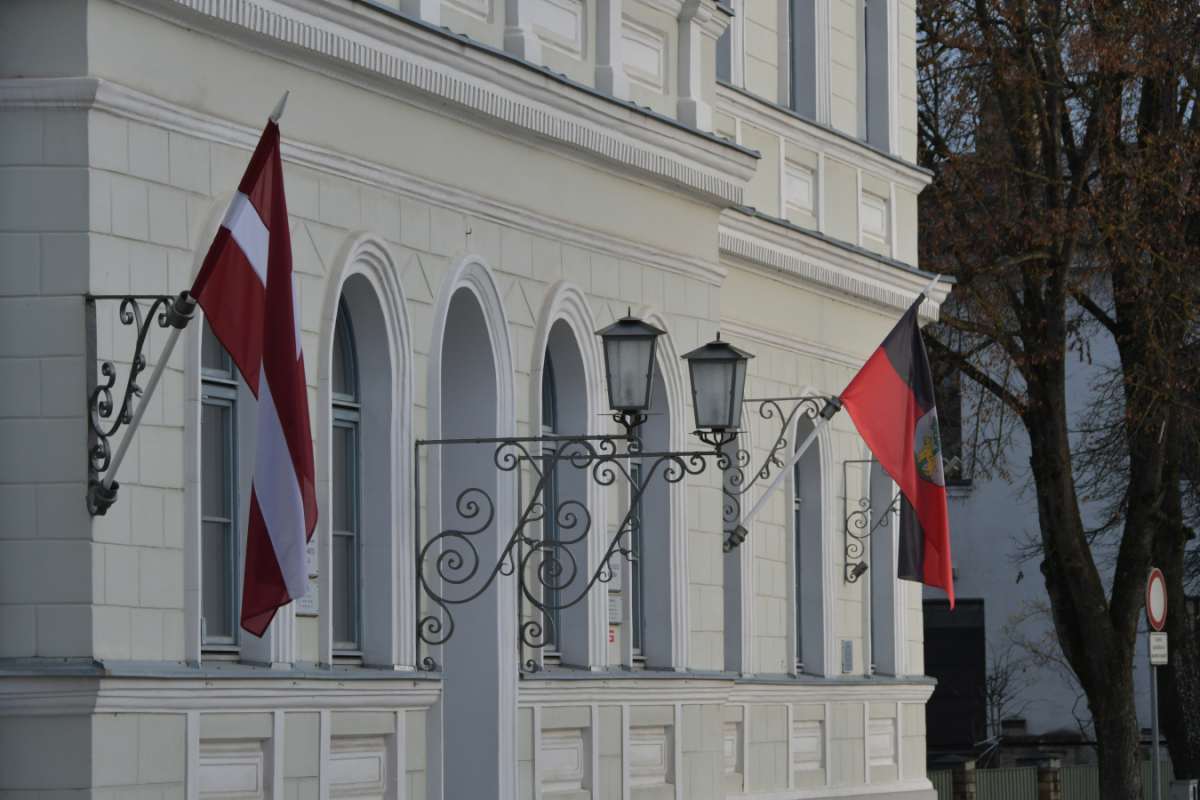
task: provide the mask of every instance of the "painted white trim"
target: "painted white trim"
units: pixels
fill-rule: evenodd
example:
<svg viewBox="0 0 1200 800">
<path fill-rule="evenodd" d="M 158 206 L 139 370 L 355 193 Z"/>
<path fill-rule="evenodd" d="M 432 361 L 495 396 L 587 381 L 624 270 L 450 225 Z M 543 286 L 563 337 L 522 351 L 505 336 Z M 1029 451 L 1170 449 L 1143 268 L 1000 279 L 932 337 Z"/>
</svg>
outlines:
<svg viewBox="0 0 1200 800">
<path fill-rule="evenodd" d="M 537 424 L 542 418 L 542 390 L 543 368 L 551 330 L 557 321 L 562 320 L 571 328 L 583 363 L 586 391 L 588 428 L 585 435 L 596 436 L 606 433 L 605 366 L 598 337 L 594 334 L 597 327 L 585 294 L 577 285 L 566 279 L 559 279 L 547 289 L 534 333 L 529 385 L 529 422 L 532 435 L 541 435 Z M 588 581 L 598 568 L 609 543 L 607 490 L 589 477 L 587 481 L 587 504 L 592 517 L 592 532 L 588 538 L 588 570 L 586 575 L 577 577 Z M 590 592 L 587 602 L 589 626 L 589 648 L 588 667 L 607 667 L 609 663 L 607 602 L 608 594 L 606 584 L 599 584 Z"/>
<path fill-rule="evenodd" d="M 687 494 L 689 481 L 682 480 L 668 485 L 670 516 L 670 528 L 669 533 L 671 562 L 669 566 L 671 605 L 672 668 L 685 670 L 690 664 L 690 566 L 688 548 Z M 675 346 L 669 323 L 664 315 L 653 307 L 642 305 L 633 315 L 666 332 L 658 341 L 657 360 L 665 385 L 670 413 L 669 448 L 673 453 L 686 450 L 686 427 L 690 405 L 682 372 L 680 356 Z"/>
<path fill-rule="evenodd" d="M 796 353 L 807 357 L 824 361 L 856 370 L 862 367 L 866 359 L 860 356 L 843 351 L 794 336 L 758 327 L 750 323 L 722 317 L 721 328 L 723 333 Z"/>
<path fill-rule="evenodd" d="M 326 279 L 321 311 L 316 388 L 316 478 L 319 506 L 317 537 L 319 549 L 318 608 L 331 609 L 332 542 L 329 510 L 332 505 L 330 462 L 332 427 L 332 393 L 331 370 L 333 341 L 339 305 L 346 279 L 360 274 L 371 286 L 384 320 L 391 373 L 391 430 L 386 433 L 390 443 L 391 495 L 391 572 L 390 603 L 373 603 L 374 613 L 389 613 L 387 641 L 369 641 L 365 630 L 361 632 L 365 663 L 377 666 L 415 666 L 415 608 L 412 587 L 415 581 L 413 529 L 413 404 L 412 337 L 407 301 L 399 276 L 400 272 L 384 239 L 363 230 L 350 233 L 335 256 Z M 319 619 L 319 659 L 322 664 L 332 664 L 332 614 L 321 614 Z"/>
<path fill-rule="evenodd" d="M 875 149 L 846 138 L 823 126 L 812 123 L 730 87 L 717 84 L 717 111 L 741 119 L 768 133 L 785 138 L 805 148 L 852 165 L 859 165 L 869 173 L 886 181 L 893 182 L 917 194 L 932 181 L 932 176 L 915 165 L 891 158 Z"/>
<path fill-rule="evenodd" d="M 833 243 L 795 231 L 773 222 L 736 211 L 725 211 L 721 217 L 718 239 L 722 259 L 736 261 L 790 277 L 799 284 L 833 298 L 898 319 L 929 282 L 929 276 L 889 265 L 865 253 L 850 251 Z M 931 299 L 922 305 L 920 315 L 926 322 L 936 320 L 940 304 L 952 289 L 950 283 L 938 282 Z"/>
<path fill-rule="evenodd" d="M 914 792 L 933 792 L 926 797 L 935 800 L 937 796 L 929 779 L 914 779 L 869 785 L 861 783 L 813 788 L 748 793 L 728 794 L 726 800 L 820 800 L 824 798 L 857 798 L 878 795 Z M 925 796 L 907 795 L 902 800 L 925 800 Z"/>
<path fill-rule="evenodd" d="M 0 716 L 65 716 L 112 713 L 154 713 L 272 711 L 312 710 L 317 709 L 360 710 L 428 709 L 440 695 L 442 685 L 437 681 L 404 679 L 386 680 L 336 680 L 328 678 L 231 678 L 181 677 L 161 678 L 73 677 L 47 676 L 12 676 L 0 681 Z"/>
<path fill-rule="evenodd" d="M 455 257 L 442 281 L 434 308 L 427 368 L 427 436 L 431 439 L 442 438 L 441 399 L 441 361 L 446 322 L 452 298 L 458 289 L 465 288 L 474 295 L 481 309 L 491 342 L 496 381 L 496 437 L 515 436 L 515 365 L 507 318 L 494 273 L 485 260 L 474 254 L 461 254 Z M 497 687 L 500 717 L 498 728 L 509 733 L 499 737 L 498 763 L 500 767 L 499 786 L 503 798 L 516 798 L 519 792 L 517 770 L 517 697 L 518 671 L 511 647 L 518 639 L 516 590 L 510 577 L 498 577 L 496 619 Z M 431 447 L 428 452 L 427 511 L 428 531 L 442 531 L 441 464 L 440 447 Z M 511 531 L 515 523 L 515 473 L 502 471 L 497 474 L 497 492 L 494 525 L 497 531 Z M 428 749 L 436 751 L 436 761 L 445 764 L 441 752 L 445 744 L 440 738 L 427 743 Z M 497 559 L 508 538 L 507 533 L 495 536 L 495 555 Z M 430 648 L 440 662 L 440 648 Z"/>
<path fill-rule="evenodd" d="M 756 522 L 752 519 L 749 524 L 748 533 L 744 542 L 737 548 L 741 583 L 740 609 L 741 631 L 741 664 L 737 665 L 725 665 L 727 671 L 734 666 L 744 675 L 751 676 L 757 673 L 757 617 L 756 598 L 757 594 L 756 543 Z M 750 404 L 744 404 L 742 411 L 742 426 L 751 456 L 751 463 L 746 469 L 745 478 L 753 478 L 758 450 Z M 744 508 L 746 504 L 756 500 L 754 491 L 745 493 L 739 509 Z M 725 330 L 723 319 L 721 328 Z"/>
<path fill-rule="evenodd" d="M 278 59 L 326 74 L 367 90 L 396 97 L 419 107 L 574 160 L 664 183 L 718 206 L 741 204 L 743 188 L 752 173 L 754 158 L 707 137 L 681 137 L 679 128 L 640 112 L 632 105 L 602 101 L 566 83 L 545 80 L 544 74 L 481 49 L 465 48 L 461 42 L 362 6 L 351 8 L 308 0 L 122 0 L 125 4 L 177 24 Z M 536 64 L 541 53 L 513 53 Z M 514 28 L 510 18 L 506 33 Z"/>
<path fill-rule="evenodd" d="M 577 706 L 595 703 L 602 705 L 641 704 L 716 704 L 777 705 L 785 703 L 814 704 L 841 702 L 888 702 L 925 703 L 934 689 L 933 683 L 864 682 L 859 677 L 854 682 L 838 680 L 803 680 L 755 683 L 737 683 L 732 675 L 728 680 L 690 677 L 650 678 L 630 677 L 626 675 L 618 678 L 597 675 L 582 679 L 523 679 L 520 686 L 520 706 Z"/>
</svg>

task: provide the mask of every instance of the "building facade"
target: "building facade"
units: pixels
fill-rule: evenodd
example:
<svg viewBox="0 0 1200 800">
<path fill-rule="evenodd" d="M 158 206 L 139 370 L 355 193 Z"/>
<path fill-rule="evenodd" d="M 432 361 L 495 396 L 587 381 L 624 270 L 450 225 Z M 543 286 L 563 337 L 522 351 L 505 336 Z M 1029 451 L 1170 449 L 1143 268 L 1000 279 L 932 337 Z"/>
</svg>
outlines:
<svg viewBox="0 0 1200 800">
<path fill-rule="evenodd" d="M 755 520 L 742 546 L 724 552 L 732 487 L 753 482 L 742 507 L 814 423 L 795 399 L 839 393 L 930 277 L 917 270 L 916 196 L 929 177 L 915 166 L 915 9 L 905 0 L 397 0 L 16 0 L 0 5 L 0 352 L 7 375 L 0 396 L 0 786 L 5 797 L 323 800 L 331 798 L 704 798 L 933 797 L 926 766 L 921 587 L 894 580 L 894 530 L 882 524 L 893 492 L 845 415 L 836 415 Z M 117 416 L 94 411 L 114 363 L 118 407 L 138 335 L 119 298 L 167 296 L 188 288 L 225 214 L 267 114 L 285 89 L 292 93 L 281 128 L 298 312 L 311 409 L 320 521 L 309 548 L 310 597 L 282 609 L 262 639 L 237 629 L 254 452 L 255 398 L 201 318 L 185 328 L 120 470 L 118 500 L 103 516 L 88 513 L 98 436 Z M 518 576 L 537 569 L 506 552 L 552 440 L 536 443 L 525 461 L 501 462 L 490 444 L 429 444 L 448 439 L 613 435 L 597 330 L 629 312 L 661 329 L 651 411 L 639 432 L 648 452 L 699 451 L 682 355 L 717 335 L 754 354 L 746 381 L 743 475 L 704 455 L 705 470 L 668 482 L 647 457 L 625 461 L 639 498 L 631 516 L 632 490 L 569 472 L 545 491 L 578 511 L 527 525 L 527 535 L 562 543 L 582 515 L 591 533 L 569 551 L 592 576 L 625 518 L 637 519 L 621 544 L 637 552 L 551 621 L 518 591 Z M 416 555 L 444 531 L 459 531 L 482 572 L 458 585 L 480 597 L 442 612 L 460 564 L 424 583 L 448 545 Z M 153 369 L 168 333 L 151 320 L 144 354 Z M 554 634 L 527 646 L 530 623 Z M 568 590 L 555 576 L 540 598 Z"/>
</svg>

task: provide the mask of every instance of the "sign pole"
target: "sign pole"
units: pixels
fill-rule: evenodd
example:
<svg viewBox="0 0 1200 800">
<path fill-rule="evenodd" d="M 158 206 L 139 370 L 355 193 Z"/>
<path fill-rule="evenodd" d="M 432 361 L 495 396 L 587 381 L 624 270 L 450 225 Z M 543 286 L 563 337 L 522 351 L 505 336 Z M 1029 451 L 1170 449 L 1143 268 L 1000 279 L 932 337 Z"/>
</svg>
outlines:
<svg viewBox="0 0 1200 800">
<path fill-rule="evenodd" d="M 1167 597 L 1164 576 L 1158 568 L 1152 568 L 1148 580 L 1146 594 L 1146 612 L 1150 630 L 1148 634 L 1148 650 L 1150 670 L 1152 749 L 1152 800 L 1162 800 L 1161 774 L 1159 740 L 1159 717 L 1157 685 L 1157 667 L 1168 663 L 1167 633 L 1161 632 L 1166 620 Z"/>
<path fill-rule="evenodd" d="M 1157 665 L 1152 664 L 1150 678 L 1151 700 L 1152 754 L 1152 797 L 1156 800 L 1162 800 L 1161 788 L 1161 776 L 1159 742 L 1158 697 L 1157 688 Z"/>
</svg>

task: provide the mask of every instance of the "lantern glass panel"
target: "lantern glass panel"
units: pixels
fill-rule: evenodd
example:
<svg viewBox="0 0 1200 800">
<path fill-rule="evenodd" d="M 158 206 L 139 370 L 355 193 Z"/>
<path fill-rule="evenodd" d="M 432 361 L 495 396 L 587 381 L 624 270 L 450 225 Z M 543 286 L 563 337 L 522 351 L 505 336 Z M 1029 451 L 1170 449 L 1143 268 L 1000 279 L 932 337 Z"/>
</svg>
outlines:
<svg viewBox="0 0 1200 800">
<path fill-rule="evenodd" d="M 731 391 L 735 380 L 735 361 L 731 360 L 695 360 L 691 362 L 691 372 L 695 413 L 697 427 L 701 429 L 720 429 L 735 427 L 731 421 L 732 403 Z"/>
<path fill-rule="evenodd" d="M 654 339 L 649 337 L 610 337 L 605 342 L 609 380 L 610 407 L 615 410 L 643 411 L 650 405 L 650 375 L 654 354 Z"/>
<path fill-rule="evenodd" d="M 745 381 L 748 363 L 748 359 L 741 359 L 736 363 L 735 368 L 734 382 L 729 427 L 735 429 L 740 428 Z"/>
</svg>

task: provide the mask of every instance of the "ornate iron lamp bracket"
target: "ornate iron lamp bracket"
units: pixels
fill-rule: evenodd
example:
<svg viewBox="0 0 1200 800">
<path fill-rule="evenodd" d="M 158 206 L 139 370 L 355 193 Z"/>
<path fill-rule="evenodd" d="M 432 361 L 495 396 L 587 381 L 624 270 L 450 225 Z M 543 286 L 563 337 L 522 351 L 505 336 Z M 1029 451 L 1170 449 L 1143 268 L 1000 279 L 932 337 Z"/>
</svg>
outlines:
<svg viewBox="0 0 1200 800">
<path fill-rule="evenodd" d="M 866 542 L 878 529 L 889 527 L 891 518 L 899 513 L 900 494 L 896 496 L 888 507 L 881 512 L 877 520 L 872 521 L 872 510 L 873 500 L 870 493 L 870 484 L 868 481 L 868 495 L 858 499 L 854 511 L 849 509 L 850 502 L 847 490 L 843 499 L 844 509 L 846 513 L 844 525 L 844 580 L 848 583 L 855 583 L 868 570 L 868 564 L 863 558 L 866 553 Z M 843 465 L 843 487 L 849 487 L 848 470 L 850 464 L 878 464 L 873 458 L 860 460 L 847 460 Z"/>
<path fill-rule="evenodd" d="M 742 511 L 742 498 L 756 483 L 770 479 L 773 470 L 784 467 L 790 435 L 798 416 L 816 420 L 830 398 L 822 396 L 744 399 L 743 406 L 758 403 L 758 415 L 762 420 L 778 420 L 779 431 L 769 451 L 749 481 L 746 480 L 747 471 L 753 464 L 752 443 L 747 443 L 732 452 L 726 447 L 727 441 L 715 446 L 723 448 L 717 465 L 724 471 L 723 490 L 724 497 L 723 516 L 726 534 L 722 549 L 727 553 L 732 552 L 744 541 L 745 535 L 739 528 Z"/>
<path fill-rule="evenodd" d="M 178 296 L 90 295 L 85 298 L 90 323 L 94 320 L 96 300 L 120 301 L 119 318 L 122 325 L 134 325 L 137 332 L 135 348 L 119 406 L 115 403 L 112 390 L 117 381 L 117 370 L 112 360 L 101 363 L 100 373 L 105 382 L 101 384 L 90 370 L 95 358 L 94 337 L 89 342 L 91 352 L 88 364 L 88 389 L 89 434 L 88 449 L 89 486 L 87 504 L 90 515 L 103 515 L 116 500 L 119 485 L 114 481 L 103 482 L 99 476 L 108 471 L 112 460 L 110 440 L 120 429 L 133 421 L 135 412 L 134 397 L 142 397 L 143 389 L 138 383 L 138 377 L 146 368 L 145 346 L 154 321 L 161 328 L 183 329 L 194 316 L 196 307 L 185 292 Z M 141 302 L 151 303 L 144 315 Z"/>
<path fill-rule="evenodd" d="M 477 544 L 495 522 L 496 504 L 490 494 L 477 486 L 460 491 L 454 503 L 455 513 L 467 524 L 432 532 L 421 542 L 420 508 L 416 510 L 417 645 L 440 646 L 455 633 L 454 608 L 471 603 L 485 593 L 499 577 L 517 575 L 518 597 L 534 610 L 532 618 L 518 618 L 519 644 L 537 650 L 557 640 L 552 614 L 582 602 L 597 583 L 607 583 L 614 577 L 613 560 L 620 557 L 631 563 L 639 558 L 632 541 L 640 523 L 637 512 L 643 494 L 658 472 L 667 483 L 677 483 L 705 471 L 707 457 L 721 457 L 719 451 L 644 452 L 640 438 L 629 436 L 490 438 L 417 441 L 415 449 L 419 466 L 422 447 L 495 444 L 492 462 L 499 472 L 515 472 L 525 465 L 533 472 L 529 497 L 518 497 L 518 520 L 495 564 L 486 562 Z M 595 570 L 588 574 L 577 556 L 592 531 L 592 515 L 585 503 L 572 497 L 547 508 L 547 484 L 558 470 L 579 470 L 602 488 L 624 481 L 629 486 L 629 505 Z M 552 540 L 541 534 L 534 525 L 551 519 L 560 535 Z M 431 654 L 420 660 L 423 671 L 440 669 Z M 541 668 L 532 657 L 521 665 L 524 671 L 535 672 Z M 640 476 L 633 475 L 629 461 L 640 458 Z M 416 475 L 417 497 L 422 496 L 419 469 Z"/>
</svg>

